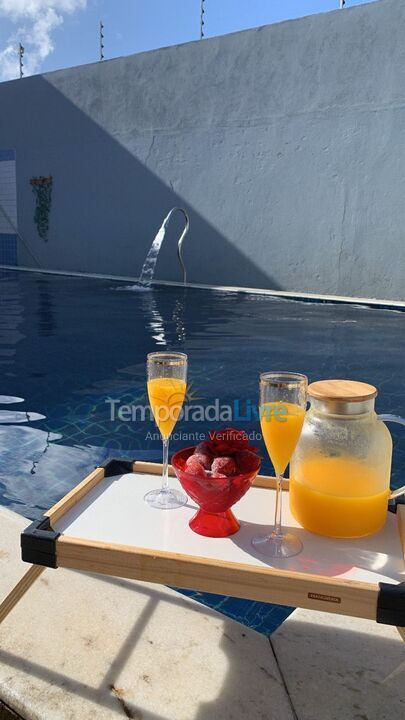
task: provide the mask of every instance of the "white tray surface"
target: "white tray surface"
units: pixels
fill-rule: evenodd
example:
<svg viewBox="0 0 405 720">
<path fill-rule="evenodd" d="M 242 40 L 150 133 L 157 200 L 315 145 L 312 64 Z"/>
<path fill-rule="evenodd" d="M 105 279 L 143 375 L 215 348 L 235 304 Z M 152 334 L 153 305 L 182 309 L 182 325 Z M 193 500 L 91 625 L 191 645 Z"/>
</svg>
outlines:
<svg viewBox="0 0 405 720">
<path fill-rule="evenodd" d="M 162 511 L 151 508 L 143 500 L 146 491 L 159 487 L 160 476 L 149 474 L 129 473 L 104 479 L 54 525 L 55 530 L 68 536 L 107 543 L 124 545 L 253 565 L 374 583 L 384 582 L 400 582 L 405 580 L 405 567 L 395 514 L 388 513 L 385 528 L 376 535 L 359 539 L 329 539 L 309 533 L 300 527 L 289 512 L 288 493 L 283 493 L 283 528 L 294 528 L 294 532 L 301 538 L 304 548 L 300 555 L 286 560 L 272 560 L 256 553 L 251 544 L 252 536 L 270 531 L 274 516 L 275 490 L 252 487 L 232 509 L 241 524 L 241 530 L 229 538 L 207 538 L 192 532 L 187 524 L 198 508 L 190 498 L 186 506 L 174 510 Z M 180 488 L 177 478 L 170 478 L 170 486 Z"/>
</svg>

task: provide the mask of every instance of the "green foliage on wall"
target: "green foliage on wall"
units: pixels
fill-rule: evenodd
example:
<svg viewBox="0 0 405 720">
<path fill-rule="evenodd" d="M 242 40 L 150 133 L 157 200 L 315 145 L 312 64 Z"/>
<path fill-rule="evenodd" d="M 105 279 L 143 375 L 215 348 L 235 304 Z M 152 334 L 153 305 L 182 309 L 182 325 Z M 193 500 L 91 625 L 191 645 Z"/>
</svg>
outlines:
<svg viewBox="0 0 405 720">
<path fill-rule="evenodd" d="M 34 221 L 39 235 L 46 243 L 48 240 L 49 222 L 49 218 L 51 206 L 52 194 L 52 187 L 53 181 L 52 176 L 46 177 L 41 176 L 31 178 L 30 182 L 32 186 L 35 202 Z"/>
</svg>

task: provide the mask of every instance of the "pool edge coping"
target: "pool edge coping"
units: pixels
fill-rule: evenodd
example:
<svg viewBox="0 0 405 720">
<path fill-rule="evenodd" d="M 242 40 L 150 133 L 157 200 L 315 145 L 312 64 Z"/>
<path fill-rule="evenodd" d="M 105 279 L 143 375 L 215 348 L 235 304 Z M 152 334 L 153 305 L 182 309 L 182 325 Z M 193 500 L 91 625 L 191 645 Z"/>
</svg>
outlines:
<svg viewBox="0 0 405 720">
<path fill-rule="evenodd" d="M 405 301 L 362 297 L 357 297 L 300 292 L 236 286 L 226 286 L 197 283 L 187 283 L 186 287 L 197 289 L 213 290 L 221 292 L 236 292 L 240 293 L 262 295 L 299 301 L 308 302 L 360 305 L 379 308 L 405 311 Z M 114 275 L 73 271 L 33 268 L 25 266 L 0 265 L 0 270 L 56 275 L 84 278 L 102 279 L 120 282 L 128 282 L 135 283 L 139 282 L 139 277 Z M 166 280 L 153 280 L 151 285 L 162 285 L 178 287 L 185 287 L 182 282 Z"/>
</svg>

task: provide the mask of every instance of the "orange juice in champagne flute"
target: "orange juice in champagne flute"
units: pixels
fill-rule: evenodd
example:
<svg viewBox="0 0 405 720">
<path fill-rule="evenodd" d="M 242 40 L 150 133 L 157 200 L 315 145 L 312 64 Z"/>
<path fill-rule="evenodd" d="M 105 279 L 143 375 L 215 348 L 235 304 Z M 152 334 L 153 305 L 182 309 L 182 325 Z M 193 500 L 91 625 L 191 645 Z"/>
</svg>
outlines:
<svg viewBox="0 0 405 720">
<path fill-rule="evenodd" d="M 260 404 L 259 408 L 261 427 L 265 444 L 276 473 L 277 481 L 275 518 L 274 529 L 270 534 L 253 538 L 252 545 L 260 552 L 270 557 L 281 558 L 292 557 L 302 551 L 302 543 L 297 537 L 290 533 L 283 533 L 282 526 L 282 485 L 284 473 L 300 437 L 305 415 L 307 390 L 307 377 L 298 373 L 276 372 L 268 372 L 260 374 Z"/>
<path fill-rule="evenodd" d="M 179 416 L 184 400 L 186 389 L 186 381 L 176 378 L 153 378 L 147 382 L 149 400 L 154 418 L 163 439 L 169 438 L 174 428 Z"/>
<path fill-rule="evenodd" d="M 145 495 L 145 501 L 153 507 L 160 509 L 170 509 L 179 507 L 187 503 L 187 496 L 179 490 L 169 488 L 168 469 L 168 459 L 169 439 L 179 417 L 184 401 L 186 390 L 187 366 L 187 356 L 183 353 L 157 352 L 148 354 L 147 361 L 147 388 L 151 409 L 157 426 L 161 434 L 163 443 L 163 460 L 162 487 L 149 492 Z"/>
</svg>

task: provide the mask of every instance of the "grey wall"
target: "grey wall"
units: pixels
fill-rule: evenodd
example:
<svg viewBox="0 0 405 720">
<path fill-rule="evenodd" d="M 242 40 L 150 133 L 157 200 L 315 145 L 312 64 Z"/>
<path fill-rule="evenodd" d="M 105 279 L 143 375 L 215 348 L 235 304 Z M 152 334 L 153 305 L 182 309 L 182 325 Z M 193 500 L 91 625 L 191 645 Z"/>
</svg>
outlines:
<svg viewBox="0 0 405 720">
<path fill-rule="evenodd" d="M 44 267 L 138 276 L 144 256 L 165 213 L 175 204 L 185 205 L 191 213 L 191 232 L 184 245 L 190 281 L 366 296 L 405 300 L 405 3 L 401 0 L 381 0 L 374 3 L 225 36 L 0 84 L 0 147 L 17 149 L 18 211 L 19 229 Z M 41 174 L 54 176 L 49 242 L 45 243 L 37 235 L 33 221 L 34 203 L 29 178 Z M 175 255 L 176 223 L 172 226 L 157 266 L 158 279 L 181 279 Z M 20 264 L 33 264 L 22 247 L 19 256 Z"/>
</svg>

